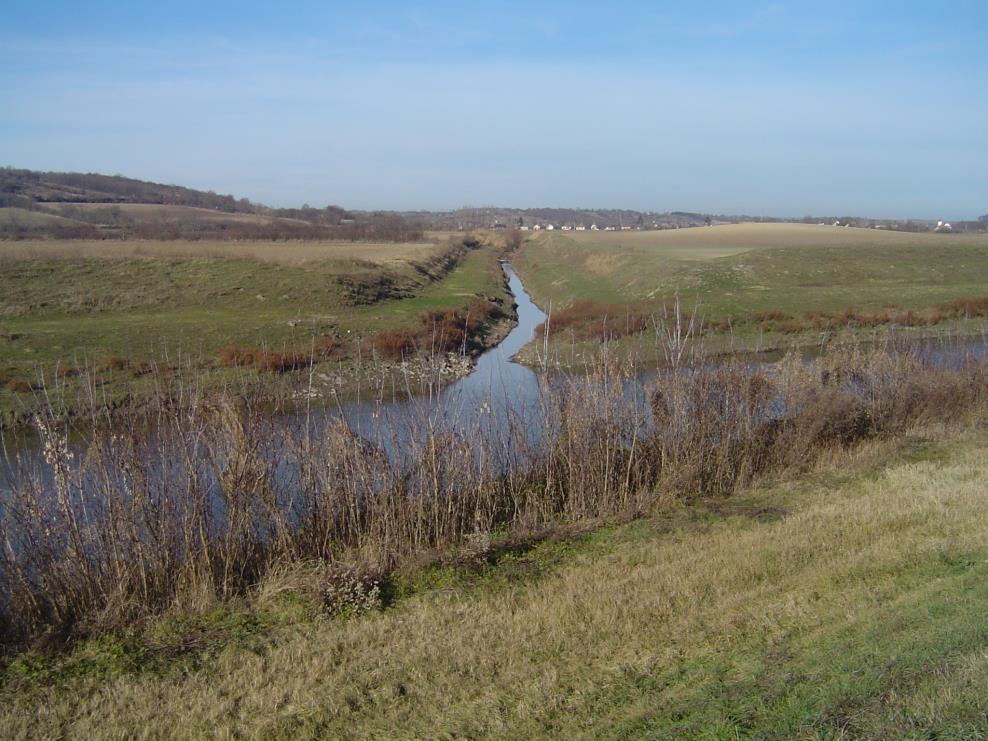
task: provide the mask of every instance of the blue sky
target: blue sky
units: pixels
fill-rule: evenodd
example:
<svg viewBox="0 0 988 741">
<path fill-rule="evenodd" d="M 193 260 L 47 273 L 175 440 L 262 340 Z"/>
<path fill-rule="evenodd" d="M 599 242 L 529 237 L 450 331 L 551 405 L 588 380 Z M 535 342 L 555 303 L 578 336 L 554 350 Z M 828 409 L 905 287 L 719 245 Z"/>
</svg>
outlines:
<svg viewBox="0 0 988 741">
<path fill-rule="evenodd" d="M 781 215 L 828 214 L 969 218 L 988 212 L 988 2 L 683 3 L 639 2 L 420 3 L 66 2 L 7 0 L 0 21 L 0 164 L 43 169 L 107 172 L 227 192 L 275 205 L 336 203 L 353 208 L 450 208 L 466 205 L 616 207 Z"/>
</svg>

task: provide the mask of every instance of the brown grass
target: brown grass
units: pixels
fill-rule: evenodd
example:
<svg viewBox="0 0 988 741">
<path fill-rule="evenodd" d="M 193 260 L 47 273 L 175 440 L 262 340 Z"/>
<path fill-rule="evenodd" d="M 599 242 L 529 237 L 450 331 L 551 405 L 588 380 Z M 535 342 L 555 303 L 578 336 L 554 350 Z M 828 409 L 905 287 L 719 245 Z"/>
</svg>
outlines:
<svg viewBox="0 0 988 741">
<path fill-rule="evenodd" d="M 0 708 L 0 726 L 8 736 L 221 737 L 581 738 L 647 735 L 664 738 L 833 736 L 858 738 L 977 737 L 984 724 L 985 653 L 976 609 L 965 618 L 978 648 L 968 653 L 951 640 L 957 617 L 979 601 L 988 504 L 984 495 L 986 451 L 983 439 L 978 446 L 956 446 L 948 461 L 898 462 L 847 481 L 829 474 L 754 493 L 726 519 L 694 510 L 647 520 L 598 545 L 566 547 L 567 560 L 548 575 L 490 590 L 458 588 L 455 582 L 358 620 L 322 620 L 287 626 L 268 638 L 210 653 L 202 669 L 102 677 L 13 697 Z M 317 591 L 324 582 L 319 569 L 301 563 L 297 569 L 275 571 L 259 588 L 267 605 L 286 589 Z M 766 500 L 785 507 L 784 517 L 745 516 L 743 506 L 757 513 Z M 95 650 L 74 666 L 99 665 Z M 871 454 L 884 463 L 888 446 Z M 914 661 L 912 652 L 938 648 Z M 521 556 L 508 562 L 523 566 L 532 563 Z M 835 459 L 845 471 L 854 460 Z"/>
<path fill-rule="evenodd" d="M 949 315 L 963 317 L 988 317 L 988 297 L 981 298 L 965 298 L 959 299 L 949 302 L 938 304 L 936 308 Z"/>
<path fill-rule="evenodd" d="M 406 330 L 383 330 L 376 333 L 372 339 L 373 348 L 385 361 L 399 361 L 415 353 L 420 334 L 415 330 Z"/>
<path fill-rule="evenodd" d="M 768 311 L 756 312 L 751 315 L 752 320 L 760 322 L 769 321 L 784 321 L 793 318 L 789 314 L 780 310 L 770 310 Z"/>
<path fill-rule="evenodd" d="M 21 378 L 9 378 L 4 383 L 4 387 L 9 391 L 15 393 L 28 393 L 34 390 L 34 385 L 30 382 Z"/>
<path fill-rule="evenodd" d="M 398 461 L 336 419 L 317 429 L 275 425 L 245 389 L 230 397 L 206 398 L 194 388 L 169 396 L 170 402 L 138 408 L 111 432 L 100 426 L 75 430 L 84 449 L 74 451 L 67 428 L 50 417 L 38 421 L 42 455 L 18 473 L 3 497 L 0 536 L 9 546 L 0 557 L 0 621 L 6 642 L 54 641 L 125 626 L 178 604 L 247 595 L 274 565 L 297 561 L 345 562 L 362 573 L 381 574 L 437 554 L 450 554 L 494 539 L 644 512 L 662 502 L 728 495 L 764 473 L 804 469 L 817 459 L 875 437 L 901 434 L 913 424 L 983 422 L 988 414 L 988 365 L 972 362 L 952 371 L 933 367 L 917 356 L 848 350 L 830 352 L 810 366 L 795 358 L 753 371 L 742 361 L 666 372 L 658 376 L 651 394 L 652 425 L 644 409 L 624 394 L 621 376 L 604 366 L 590 376 L 547 388 L 538 412 L 549 433 L 535 445 L 525 431 L 531 421 L 517 420 L 509 440 L 428 422 L 398 442 L 407 455 Z M 277 354 L 269 361 L 231 347 L 231 361 L 269 362 L 272 371 L 308 361 Z"/>
<path fill-rule="evenodd" d="M 988 317 L 988 298 L 965 298 L 939 304 L 923 310 L 905 309 L 894 307 L 872 312 L 850 308 L 838 311 L 807 311 L 800 318 L 778 309 L 754 312 L 742 317 L 727 316 L 703 321 L 702 332 L 727 333 L 738 325 L 747 324 L 763 325 L 766 329 L 786 334 L 850 328 L 871 328 L 883 326 L 911 327 L 930 327 L 955 318 Z M 654 322 L 654 318 L 668 313 L 669 306 L 607 305 L 591 300 L 578 300 L 552 314 L 549 321 L 549 335 L 554 336 L 567 331 L 574 340 L 609 340 L 646 331 Z M 541 324 L 536 334 L 545 334 L 546 325 Z"/>
<path fill-rule="evenodd" d="M 433 243 L 396 243 L 313 241 L 275 241 L 253 240 L 239 242 L 231 241 L 78 240 L 24 240 L 15 242 L 5 242 L 0 245 L 0 260 L 47 260 L 93 258 L 119 259 L 132 257 L 163 258 L 182 258 L 205 257 L 232 259 L 247 259 L 289 265 L 296 265 L 311 262 L 335 262 L 345 266 L 355 261 L 362 261 L 376 266 L 399 267 L 414 262 L 426 262 L 441 255 L 446 249 L 444 245 Z"/>
<path fill-rule="evenodd" d="M 253 348 L 238 346 L 228 346 L 221 349 L 218 355 L 220 364 L 227 367 L 252 367 L 261 372 L 282 373 L 302 369 L 310 366 L 314 360 L 313 354 L 295 350 L 283 350 L 279 351 L 266 348 Z"/>
<path fill-rule="evenodd" d="M 382 359 L 389 361 L 400 361 L 420 352 L 433 356 L 450 353 L 471 354 L 482 349 L 481 338 L 489 323 L 505 316 L 502 308 L 495 302 L 478 297 L 473 299 L 464 307 L 432 310 L 419 314 L 419 327 L 391 330 L 383 330 L 373 334 L 372 341 L 374 349 Z"/>
<path fill-rule="evenodd" d="M 115 370 L 119 371 L 125 369 L 129 363 L 126 360 L 118 356 L 112 355 L 104 358 L 102 365 L 103 368 L 107 370 Z"/>
<path fill-rule="evenodd" d="M 605 341 L 645 331 L 649 327 L 650 316 L 644 309 L 633 306 L 613 305 L 605 305 L 592 300 L 578 300 L 560 310 L 553 312 L 548 321 L 549 336 L 553 336 L 563 332 L 569 332 L 578 340 L 598 340 Z M 542 323 L 536 330 L 536 335 L 544 335 L 546 331 L 546 324 Z"/>
</svg>

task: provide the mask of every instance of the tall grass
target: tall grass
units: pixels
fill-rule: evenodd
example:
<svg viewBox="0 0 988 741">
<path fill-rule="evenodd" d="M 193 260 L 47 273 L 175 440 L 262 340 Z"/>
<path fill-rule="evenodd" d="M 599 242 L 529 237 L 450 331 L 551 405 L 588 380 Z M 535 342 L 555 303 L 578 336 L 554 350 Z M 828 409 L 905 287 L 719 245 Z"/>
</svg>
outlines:
<svg viewBox="0 0 988 741">
<path fill-rule="evenodd" d="M 793 355 L 778 364 L 752 367 L 736 358 L 717 365 L 678 363 L 641 388 L 626 370 L 600 363 L 586 376 L 543 382 L 538 406 L 527 416 L 507 415 L 503 434 L 487 434 L 480 418 L 472 428 L 438 414 L 409 415 L 390 441 L 370 442 L 337 417 L 276 419 L 249 386 L 211 395 L 194 384 L 174 390 L 107 426 L 94 417 L 70 426 L 50 410 L 35 417 L 40 449 L 22 451 L 0 500 L 0 633 L 8 648 L 39 642 L 59 643 L 95 632 L 121 627 L 163 611 L 251 594 L 267 577 L 291 564 L 326 564 L 326 573 L 382 574 L 420 560 L 487 548 L 506 539 L 529 537 L 569 524 L 635 515 L 672 500 L 727 495 L 762 474 L 811 466 L 820 457 L 869 437 L 894 434 L 928 421 L 968 422 L 988 419 L 988 365 L 972 360 L 951 368 L 936 367 L 917 354 L 849 349 L 828 352 L 810 365 Z M 666 335 L 672 351 L 683 341 L 682 332 Z"/>
</svg>

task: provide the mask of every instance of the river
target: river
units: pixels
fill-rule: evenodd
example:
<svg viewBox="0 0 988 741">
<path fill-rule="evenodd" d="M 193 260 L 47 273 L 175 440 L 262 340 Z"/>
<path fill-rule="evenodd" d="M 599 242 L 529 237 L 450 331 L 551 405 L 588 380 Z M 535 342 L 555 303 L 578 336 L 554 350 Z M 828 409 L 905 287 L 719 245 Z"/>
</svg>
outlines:
<svg viewBox="0 0 988 741">
<path fill-rule="evenodd" d="M 470 374 L 431 395 L 405 396 L 369 401 L 349 400 L 333 406 L 293 412 L 272 420 L 273 425 L 285 428 L 306 428 L 311 435 L 318 436 L 325 427 L 341 417 L 355 434 L 399 457 L 411 438 L 419 439 L 434 432 L 484 436 L 491 440 L 525 440 L 537 446 L 545 431 L 546 417 L 543 406 L 543 391 L 548 378 L 513 360 L 514 356 L 535 337 L 537 327 L 546 320 L 546 315 L 531 299 L 522 282 L 509 263 L 505 262 L 503 268 L 516 305 L 517 324 L 499 344 L 482 354 Z M 911 348 L 935 366 L 949 366 L 974 358 L 982 362 L 988 359 L 988 341 L 983 337 L 965 340 L 933 340 L 917 344 Z M 3 481 L 11 476 L 9 455 L 14 454 L 35 470 L 40 462 L 38 446 L 22 441 L 0 457 L 0 489 L 6 488 Z M 636 404 L 645 407 L 646 389 L 655 372 L 654 368 L 623 379 L 626 397 L 634 397 Z M 752 368 L 774 361 L 775 356 L 755 355 L 749 359 Z"/>
<path fill-rule="evenodd" d="M 383 401 L 345 402 L 338 408 L 311 413 L 311 422 L 316 428 L 329 417 L 343 416 L 352 430 L 368 440 L 388 446 L 396 439 L 406 438 L 412 428 L 418 430 L 439 429 L 476 433 L 480 427 L 486 434 L 496 434 L 509 428 L 513 419 L 533 420 L 539 416 L 531 413 L 540 403 L 540 378 L 536 372 L 512 359 L 534 337 L 536 328 L 546 320 L 546 314 L 534 303 L 509 263 L 505 262 L 503 266 L 516 306 L 517 324 L 501 342 L 481 355 L 471 373 L 441 390 L 436 397 L 412 396 Z M 528 434 L 537 435 L 539 427 L 533 423 Z"/>
</svg>

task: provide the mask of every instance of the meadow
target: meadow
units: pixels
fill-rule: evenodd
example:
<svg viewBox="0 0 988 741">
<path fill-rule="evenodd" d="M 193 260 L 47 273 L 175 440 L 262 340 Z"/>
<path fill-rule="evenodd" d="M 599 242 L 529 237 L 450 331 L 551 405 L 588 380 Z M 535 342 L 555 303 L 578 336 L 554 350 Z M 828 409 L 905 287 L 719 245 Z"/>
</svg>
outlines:
<svg viewBox="0 0 988 741">
<path fill-rule="evenodd" d="M 318 344 L 336 367 L 354 356 L 363 342 L 365 355 L 374 355 L 374 335 L 385 330 L 405 331 L 418 326 L 423 313 L 464 310 L 479 298 L 504 303 L 507 298 L 494 244 L 473 243 L 467 248 L 460 239 L 443 236 L 423 243 L 170 241 L 80 240 L 15 241 L 0 243 L 0 381 L 4 412 L 29 405 L 30 397 L 57 374 L 60 379 L 99 369 L 104 389 L 110 396 L 135 393 L 131 381 L 153 368 L 175 365 L 168 357 L 183 356 L 201 371 L 222 370 L 224 348 L 248 348 L 260 353 L 300 356 Z"/>
<path fill-rule="evenodd" d="M 916 327 L 981 332 L 988 309 L 988 235 L 920 234 L 814 225 L 773 223 L 732 225 L 660 231 L 544 233 L 527 239 L 512 260 L 534 298 L 544 309 L 551 305 L 561 322 L 579 331 L 561 334 L 562 341 L 601 340 L 599 328 L 605 316 L 617 334 L 635 334 L 648 324 L 647 317 L 663 313 L 678 294 L 685 307 L 698 309 L 711 335 L 707 345 L 762 348 L 820 341 L 821 332 L 879 326 Z"/>
<path fill-rule="evenodd" d="M 668 287 L 691 286 L 715 320 L 728 311 L 791 312 L 794 318 L 840 305 L 854 285 L 856 319 L 883 310 L 896 280 L 901 300 L 930 291 L 904 311 L 922 312 L 969 296 L 981 276 L 982 241 L 880 234 L 866 245 L 818 231 L 756 229 L 534 237 L 512 256 L 536 298 L 557 307 L 563 338 L 599 321 L 587 299 L 652 322 L 630 336 L 669 361 L 647 380 L 597 344 L 594 364 L 543 383 L 536 406 L 491 436 L 481 409 L 466 429 L 421 406 L 406 437 L 390 441 L 397 457 L 335 417 L 273 416 L 263 378 L 301 379 L 350 362 L 363 379 L 415 351 L 440 356 L 508 318 L 499 240 L 462 237 L 424 244 L 28 242 L 3 245 L 4 343 L 58 365 L 68 355 L 102 358 L 96 378 L 118 378 L 129 394 L 145 379 L 156 391 L 143 403 L 66 419 L 47 396 L 30 422 L 37 437 L 10 464 L 0 506 L 0 733 L 10 738 L 34 735 L 590 737 L 975 737 L 986 732 L 984 568 L 988 547 L 983 530 L 988 385 L 984 360 L 963 353 L 945 365 L 907 345 L 830 345 L 810 364 L 793 351 L 778 362 L 753 365 L 745 355 L 709 363 L 675 327 L 682 316 L 661 314 Z M 167 344 L 195 359 L 159 366 L 139 364 Z M 45 367 L 37 358 L 9 355 L 8 367 Z M 87 371 L 54 379 L 94 384 Z"/>
</svg>

